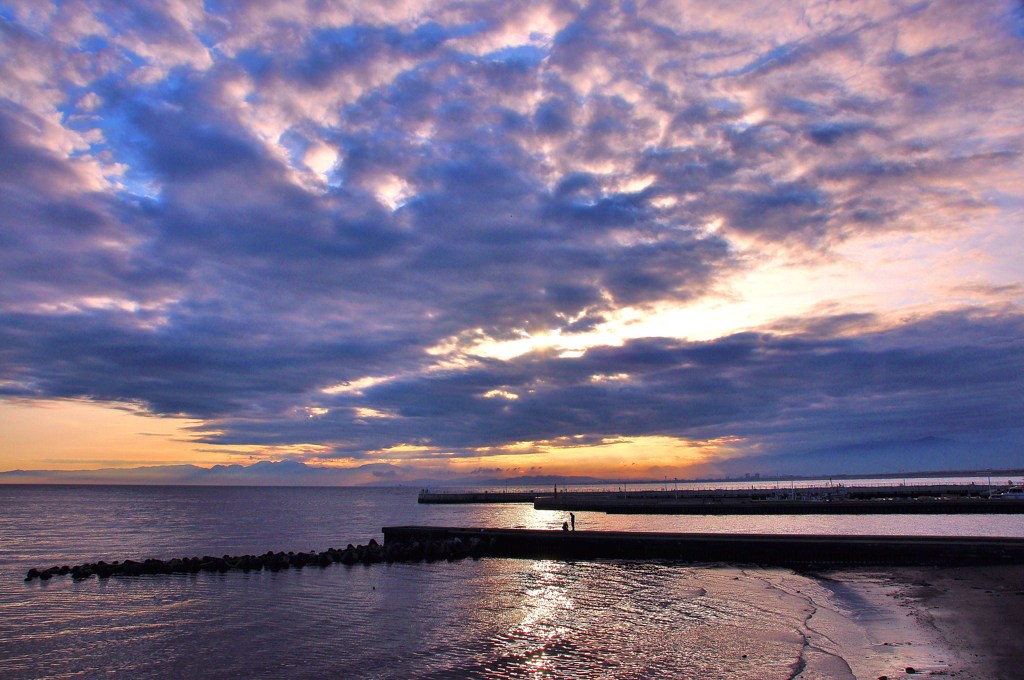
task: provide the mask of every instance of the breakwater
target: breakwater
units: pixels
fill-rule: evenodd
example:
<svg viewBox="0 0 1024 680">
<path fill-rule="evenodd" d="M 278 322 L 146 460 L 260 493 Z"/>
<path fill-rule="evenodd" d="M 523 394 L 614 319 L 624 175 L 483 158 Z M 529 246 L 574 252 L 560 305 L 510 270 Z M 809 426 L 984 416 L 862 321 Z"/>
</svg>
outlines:
<svg viewBox="0 0 1024 680">
<path fill-rule="evenodd" d="M 1004 495 L 1013 485 L 980 485 L 972 483 L 935 483 L 929 484 L 866 485 L 849 486 L 842 484 L 811 486 L 754 485 L 743 488 L 690 488 L 634 489 L 623 486 L 616 490 L 578 490 L 557 486 L 541 490 L 519 491 L 491 490 L 469 491 L 431 491 L 425 488 L 418 493 L 419 503 L 530 503 L 537 498 L 594 499 L 625 497 L 637 499 L 735 499 L 768 500 L 786 498 L 826 499 L 921 498 L 986 498 Z"/>
<path fill-rule="evenodd" d="M 288 570 L 341 564 L 345 565 L 446 560 L 487 557 L 575 560 L 588 559 L 653 559 L 700 563 L 718 562 L 791 567 L 841 568 L 847 566 L 1024 564 L 1024 539 L 980 537 L 928 537 L 743 534 L 690 534 L 647 532 L 574 531 L 413 526 L 383 527 L 384 544 L 372 539 L 368 544 L 318 552 L 268 552 L 260 555 L 214 556 L 98 562 L 29 570 L 24 581 L 47 581 L 56 576 L 68 576 L 77 581 L 95 577 L 136 576 Z"/>
<path fill-rule="evenodd" d="M 512 503 L 516 504 L 523 503 L 532 503 L 541 494 L 532 491 L 526 492 L 486 491 L 480 492 L 431 492 L 424 490 L 419 493 L 418 502 L 422 504 L 465 504 Z"/>
<path fill-rule="evenodd" d="M 1024 514 L 1024 500 L 1011 500 L 961 497 L 949 498 L 906 497 L 850 498 L 772 498 L 768 499 L 640 497 L 624 495 L 597 497 L 574 497 L 569 494 L 561 494 L 557 497 L 547 496 L 535 498 L 534 507 L 539 510 L 590 511 L 617 514 L 738 515 L 794 515 L 827 514 L 861 515 L 872 514 Z"/>
<path fill-rule="evenodd" d="M 583 491 L 549 490 L 543 492 L 436 492 L 422 491 L 417 499 L 421 503 L 441 504 L 502 503 L 532 503 L 537 510 L 588 511 L 621 514 L 765 515 L 770 514 L 808 515 L 813 514 L 1024 514 L 1024 493 L 1009 494 L 1004 487 L 992 487 L 973 484 L 931 484 L 922 485 L 778 488 L 656 490 Z"/>
<path fill-rule="evenodd" d="M 829 535 L 703 534 L 642 532 L 578 531 L 405 526 L 384 528 L 385 547 L 391 543 L 406 544 L 412 541 L 445 541 L 457 538 L 464 542 L 477 539 L 490 556 L 535 559 L 659 559 L 692 562 L 720 562 L 793 567 L 835 567 L 869 565 L 933 565 L 1024 564 L 1024 540 L 983 537 L 921 537 Z"/>
<path fill-rule="evenodd" d="M 434 538 L 412 537 L 407 541 L 392 541 L 383 546 L 372 538 L 367 545 L 349 545 L 344 549 L 333 548 L 320 552 L 269 552 L 259 555 L 186 557 L 166 559 L 148 558 L 141 561 L 128 560 L 108 562 L 101 561 L 73 566 L 64 565 L 41 569 L 33 568 L 28 571 L 24 580 L 28 582 L 38 579 L 44 582 L 56 576 L 70 576 L 75 580 L 83 580 L 95 576 L 101 580 L 115 576 L 134 576 L 211 573 L 234 571 L 248 572 L 265 570 L 273 572 L 310 567 L 326 567 L 333 564 L 345 565 L 446 560 L 454 560 L 484 556 L 490 544 L 480 537 L 461 538 L 450 536 Z"/>
</svg>

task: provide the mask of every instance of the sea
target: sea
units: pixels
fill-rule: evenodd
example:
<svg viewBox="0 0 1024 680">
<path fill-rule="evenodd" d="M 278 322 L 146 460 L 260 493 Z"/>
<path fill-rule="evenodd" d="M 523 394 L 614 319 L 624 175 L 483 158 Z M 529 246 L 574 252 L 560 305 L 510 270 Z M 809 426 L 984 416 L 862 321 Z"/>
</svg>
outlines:
<svg viewBox="0 0 1024 680">
<path fill-rule="evenodd" d="M 351 488 L 0 485 L 0 678 L 25 678 L 751 678 L 864 677 L 911 657 L 894 657 L 896 645 L 871 637 L 871 621 L 885 619 L 884 603 L 865 597 L 865 590 L 815 575 L 743 565 L 604 560 L 570 562 L 489 558 L 444 562 L 315 567 L 272 572 L 177 575 L 23 581 L 28 569 L 99 561 L 318 550 L 382 539 L 381 527 L 404 525 L 515 527 L 560 530 L 565 513 L 534 510 L 530 504 L 420 505 L 416 488 Z M 764 533 L 1024 536 L 1021 516 L 623 516 L 578 512 L 577 529 Z M 917 656 L 942 654 L 922 645 Z"/>
</svg>

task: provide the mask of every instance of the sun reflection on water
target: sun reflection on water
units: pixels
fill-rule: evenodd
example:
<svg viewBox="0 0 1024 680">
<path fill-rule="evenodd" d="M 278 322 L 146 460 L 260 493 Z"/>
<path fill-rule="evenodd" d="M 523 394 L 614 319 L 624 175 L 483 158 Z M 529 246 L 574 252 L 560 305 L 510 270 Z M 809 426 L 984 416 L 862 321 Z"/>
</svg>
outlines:
<svg viewBox="0 0 1024 680">
<path fill-rule="evenodd" d="M 570 578 L 565 564 L 539 560 L 532 563 L 530 569 L 522 572 L 520 584 L 521 590 L 516 617 L 518 621 L 500 640 L 502 647 L 500 654 L 503 661 L 517 667 L 515 675 L 524 674 L 528 677 L 552 677 L 558 666 L 557 660 L 571 644 L 575 604 L 570 589 Z"/>
</svg>

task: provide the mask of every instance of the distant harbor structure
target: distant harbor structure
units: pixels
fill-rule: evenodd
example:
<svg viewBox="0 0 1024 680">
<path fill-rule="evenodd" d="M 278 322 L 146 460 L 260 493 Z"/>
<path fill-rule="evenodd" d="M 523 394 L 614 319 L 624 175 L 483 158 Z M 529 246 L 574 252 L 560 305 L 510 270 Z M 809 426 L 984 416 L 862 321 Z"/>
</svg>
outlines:
<svg viewBox="0 0 1024 680">
<path fill-rule="evenodd" d="M 783 488 L 757 487 L 748 488 L 628 490 L 624 487 L 613 491 L 569 491 L 556 487 L 543 491 L 481 491 L 435 492 L 425 489 L 420 492 L 418 502 L 428 504 L 483 503 L 532 503 L 537 510 L 590 511 L 617 514 L 693 514 L 698 515 L 825 514 L 1024 514 L 1024 489 L 1019 485 L 1008 484 L 996 487 L 978 484 L 935 483 L 918 485 L 843 486 L 837 485 Z"/>
<path fill-rule="evenodd" d="M 532 491 L 524 492 L 493 491 L 473 492 L 431 492 L 427 489 L 422 489 L 418 496 L 418 502 L 422 504 L 471 504 L 504 503 L 516 504 L 533 503 L 541 494 Z"/>
</svg>

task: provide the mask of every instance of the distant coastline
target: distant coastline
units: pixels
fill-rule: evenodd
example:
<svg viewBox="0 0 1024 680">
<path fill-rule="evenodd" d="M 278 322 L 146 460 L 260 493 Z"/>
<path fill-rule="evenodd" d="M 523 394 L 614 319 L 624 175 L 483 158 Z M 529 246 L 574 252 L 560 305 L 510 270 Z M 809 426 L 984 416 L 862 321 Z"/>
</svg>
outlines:
<svg viewBox="0 0 1024 680">
<path fill-rule="evenodd" d="M 249 486 L 305 486 L 318 487 L 347 486 L 456 487 L 538 487 L 598 485 L 660 486 L 682 484 L 767 484 L 813 480 L 843 481 L 857 479 L 893 480 L 951 478 L 990 478 L 995 481 L 1024 477 L 1024 467 L 993 470 L 926 470 L 899 472 L 815 474 L 801 475 L 752 475 L 706 478 L 626 479 L 555 475 L 535 475 L 504 478 L 472 476 L 406 479 L 394 465 L 373 464 L 350 468 L 315 466 L 295 461 L 261 462 L 248 465 L 218 465 L 207 468 L 194 465 L 175 465 L 85 470 L 15 470 L 0 472 L 0 484 L 148 485 Z"/>
</svg>

